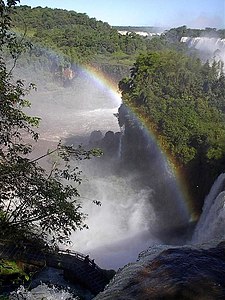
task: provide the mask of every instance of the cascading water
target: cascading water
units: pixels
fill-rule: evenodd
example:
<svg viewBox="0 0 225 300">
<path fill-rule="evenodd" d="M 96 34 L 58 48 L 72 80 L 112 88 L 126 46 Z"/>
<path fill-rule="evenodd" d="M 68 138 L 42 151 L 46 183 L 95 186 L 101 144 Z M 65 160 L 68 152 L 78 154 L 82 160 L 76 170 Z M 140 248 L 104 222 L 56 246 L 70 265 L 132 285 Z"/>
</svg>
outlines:
<svg viewBox="0 0 225 300">
<path fill-rule="evenodd" d="M 213 185 L 210 192 L 206 198 L 204 204 L 202 213 L 199 221 L 193 235 L 192 242 L 195 243 L 204 243 L 212 241 L 218 242 L 225 238 L 225 174 L 221 174 L 217 179 Z"/>
<path fill-rule="evenodd" d="M 97 263 L 104 268 L 112 268 L 116 269 L 131 261 L 135 261 L 139 252 L 150 245 L 162 243 L 163 241 L 172 242 L 179 242 L 176 238 L 176 230 L 188 223 L 189 217 L 179 190 L 176 186 L 176 180 L 169 170 L 168 166 L 162 155 L 148 135 L 144 130 L 141 144 L 147 143 L 145 153 L 150 153 L 152 159 L 146 163 L 147 168 L 144 175 L 141 170 L 136 170 L 135 156 L 140 160 L 143 155 L 142 149 L 135 149 L 132 169 L 128 170 L 126 162 L 119 166 L 118 150 L 120 153 L 120 159 L 124 161 L 123 153 L 127 147 L 124 134 L 115 136 L 120 141 L 117 148 L 116 153 L 112 154 L 110 140 L 110 136 L 114 136 L 113 133 L 107 135 L 103 142 L 110 154 L 99 162 L 96 158 L 86 163 L 82 162 L 80 166 L 83 171 L 83 181 L 80 192 L 84 210 L 88 215 L 87 223 L 90 229 L 72 233 L 72 250 L 86 253 L 95 258 Z M 97 86 L 89 76 L 81 72 L 71 87 L 43 90 L 32 97 L 32 107 L 28 114 L 39 115 L 42 119 L 40 134 L 41 149 L 36 147 L 36 155 L 43 153 L 43 149 L 60 139 L 72 142 L 74 144 L 82 142 L 85 146 L 88 142 L 88 138 L 93 130 L 100 130 L 104 133 L 108 130 L 119 131 L 118 119 L 113 115 L 117 112 L 120 104 L 117 98 L 111 94 L 108 89 Z M 97 207 L 92 204 L 92 200 L 101 201 L 102 207 Z M 136 146 L 139 147 L 136 139 Z"/>
<path fill-rule="evenodd" d="M 122 155 L 122 137 L 124 133 L 124 131 L 122 127 L 121 130 L 122 131 L 119 139 L 118 154 L 118 159 L 121 159 Z"/>
<path fill-rule="evenodd" d="M 88 182 L 82 186 L 81 194 L 90 199 L 94 197 L 102 202 L 101 208 L 91 205 L 87 200 L 84 206 L 84 211 L 88 213 L 88 222 L 89 229 L 81 232 L 76 232 L 72 234 L 73 248 L 95 257 L 97 263 L 104 268 L 111 268 L 116 269 L 131 261 L 135 260 L 139 252 L 144 248 L 159 242 L 151 232 L 156 220 L 154 209 L 151 204 L 150 200 L 153 195 L 153 190 L 147 188 L 138 190 L 132 187 L 131 182 L 132 178 L 120 178 L 113 176 L 108 176 L 104 178 L 89 178 Z"/>
<path fill-rule="evenodd" d="M 225 236 L 225 174 L 221 174 L 217 179 L 213 185 L 210 192 L 206 198 L 204 202 L 203 210 L 201 216 L 199 220 L 192 238 L 192 243 L 209 243 L 221 241 Z M 188 46 L 197 49 L 203 55 L 203 59 L 212 60 L 220 60 L 225 63 L 225 39 L 218 38 L 200 37 L 193 38 L 189 37 L 182 37 L 181 42 L 187 43 Z"/>
<path fill-rule="evenodd" d="M 188 37 L 181 37 L 181 42 L 187 43 L 188 47 L 198 49 L 202 55 L 204 60 L 211 59 L 221 60 L 225 63 L 225 39 L 216 38 L 202 37 L 194 37 L 196 38 Z"/>
</svg>

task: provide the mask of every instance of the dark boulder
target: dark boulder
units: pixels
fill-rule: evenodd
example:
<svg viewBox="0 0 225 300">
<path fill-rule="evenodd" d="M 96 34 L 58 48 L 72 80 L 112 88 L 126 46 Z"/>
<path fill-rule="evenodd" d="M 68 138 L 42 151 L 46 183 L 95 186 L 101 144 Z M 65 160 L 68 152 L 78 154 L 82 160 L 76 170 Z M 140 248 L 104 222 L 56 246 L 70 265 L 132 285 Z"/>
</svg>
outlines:
<svg viewBox="0 0 225 300">
<path fill-rule="evenodd" d="M 225 244 L 223 243 L 214 248 L 206 249 L 201 249 L 185 247 L 167 249 L 156 255 L 149 254 L 149 261 L 147 254 L 134 264 L 129 265 L 119 272 L 106 290 L 95 298 L 97 300 L 118 300 L 126 299 L 151 300 L 167 300 L 171 299 L 190 300 L 225 299 Z"/>
</svg>

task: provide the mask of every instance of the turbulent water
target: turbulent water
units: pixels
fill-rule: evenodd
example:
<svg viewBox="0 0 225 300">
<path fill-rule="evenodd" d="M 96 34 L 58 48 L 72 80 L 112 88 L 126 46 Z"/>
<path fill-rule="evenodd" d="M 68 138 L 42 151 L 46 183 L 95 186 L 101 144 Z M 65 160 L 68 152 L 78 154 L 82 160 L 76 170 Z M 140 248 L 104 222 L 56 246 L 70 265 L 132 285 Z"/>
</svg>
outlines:
<svg viewBox="0 0 225 300">
<path fill-rule="evenodd" d="M 202 214 L 194 233 L 191 241 L 184 246 L 158 245 L 150 247 L 139 255 L 138 260 L 134 263 L 128 265 L 119 271 L 110 283 L 106 290 L 96 296 L 95 300 L 144 299 L 188 299 L 192 300 L 207 299 L 224 299 L 225 295 L 224 273 L 225 267 L 225 246 L 224 242 L 225 234 L 225 174 L 221 174 L 213 185 L 209 194 L 206 198 Z"/>
<path fill-rule="evenodd" d="M 49 85 L 45 80 L 45 84 L 43 87 L 43 81 L 38 87 L 38 91 L 32 93 L 31 97 L 32 103 L 31 109 L 28 109 L 27 112 L 41 117 L 42 121 L 41 122 L 39 131 L 41 140 L 53 141 L 58 142 L 59 139 L 65 139 L 71 136 L 84 137 L 90 134 L 92 130 L 101 130 L 104 132 L 108 130 L 118 131 L 119 127 L 116 119 L 113 114 L 116 113 L 121 101 L 120 96 L 106 87 L 101 86 L 92 79 L 89 75 L 84 72 L 80 72 L 70 87 L 65 88 L 49 82 Z"/>
<path fill-rule="evenodd" d="M 217 179 L 213 185 L 210 192 L 206 198 L 203 208 L 202 214 L 194 232 L 192 240 L 193 243 L 206 243 L 212 241 L 219 242 L 225 238 L 225 174 L 221 174 Z"/>
<path fill-rule="evenodd" d="M 194 38 L 190 37 L 181 37 L 181 42 L 187 43 L 188 46 L 194 48 L 198 50 L 202 53 L 202 58 L 205 59 L 212 59 L 221 60 L 225 63 L 225 39 L 216 38 L 202 37 L 198 37 Z"/>
<path fill-rule="evenodd" d="M 95 299 L 101 300 L 140 299 L 189 299 L 193 300 L 206 299 L 224 299 L 225 295 L 224 277 L 225 259 L 224 251 L 225 249 L 225 244 L 215 248 L 219 241 L 224 239 L 225 235 L 225 220 L 224 216 L 225 212 L 225 174 L 221 174 L 214 184 L 209 194 L 206 199 L 202 215 L 194 233 L 192 241 L 187 245 L 183 246 L 161 245 L 160 244 L 152 246 L 146 245 L 146 250 L 141 252 L 136 262 L 127 265 L 119 270 L 104 292 L 100 293 Z M 12 294 L 10 300 L 21 299 L 50 299 L 59 299 L 66 300 L 79 298 L 73 296 L 68 291 L 51 288 L 43 284 L 28 292 L 22 287 Z"/>
<path fill-rule="evenodd" d="M 149 246 L 162 243 L 165 236 L 169 236 L 171 232 L 176 236 L 175 229 L 188 223 L 189 216 L 175 179 L 160 151 L 154 145 L 147 134 L 146 141 L 153 150 L 154 160 L 149 166 L 148 178 L 149 182 L 142 184 L 135 168 L 120 175 L 114 170 L 120 158 L 118 152 L 123 150 L 119 144 L 113 159 L 100 163 L 95 159 L 78 165 L 83 171 L 83 180 L 80 191 L 84 211 L 88 214 L 87 223 L 90 229 L 72 233 L 72 249 L 89 255 L 94 258 L 100 267 L 117 269 L 128 262 L 135 261 L 139 252 Z M 41 125 L 39 129 L 40 135 L 40 146 L 35 145 L 35 155 L 39 155 L 49 147 L 53 147 L 59 139 L 75 144 L 80 142 L 87 143 L 92 130 L 100 130 L 104 133 L 109 130 L 120 131 L 117 119 L 113 114 L 117 112 L 121 99 L 105 86 L 101 86 L 85 73 L 80 73 L 71 86 L 67 88 L 53 86 L 41 87 L 39 92 L 31 94 L 32 108 L 27 112 L 42 117 Z M 101 201 L 101 207 L 92 204 L 93 200 Z M 156 184 L 160 193 L 160 197 L 156 198 Z M 138 157 L 142 153 L 136 153 Z"/>
<path fill-rule="evenodd" d="M 73 248 L 81 252 L 88 254 L 95 258 L 96 262 L 102 267 L 110 269 L 116 269 L 131 261 L 134 261 L 141 250 L 150 245 L 159 242 L 151 231 L 156 221 L 156 216 L 150 200 L 153 197 L 151 189 L 141 189 L 139 190 L 132 188 L 131 178 L 118 178 L 114 176 L 109 176 L 105 178 L 91 178 L 81 190 L 85 187 L 89 189 L 85 191 L 81 194 L 90 199 L 95 198 L 102 203 L 101 207 L 93 206 L 88 200 L 84 205 L 84 209 L 89 215 L 87 222 L 89 227 L 87 231 L 76 232 L 72 234 Z"/>
<path fill-rule="evenodd" d="M 81 252 L 88 254 L 96 260 L 100 267 L 118 269 L 128 263 L 136 260 L 139 252 L 151 246 L 150 253 L 158 253 L 169 246 L 159 246 L 167 241 L 176 244 L 181 244 L 184 240 L 180 238 L 179 227 L 187 225 L 191 217 L 188 212 L 176 181 L 160 151 L 153 145 L 153 141 L 146 135 L 147 144 L 154 148 L 154 159 L 149 166 L 148 183 L 140 184 L 141 180 L 135 169 L 128 173 L 116 173 L 116 167 L 121 156 L 123 145 L 120 143 L 115 157 L 108 162 L 100 163 L 95 160 L 80 165 L 83 170 L 83 182 L 80 189 L 84 212 L 88 214 L 87 223 L 90 229 L 72 233 L 72 249 Z M 39 129 L 40 137 L 39 146 L 35 145 L 34 155 L 40 155 L 50 147 L 54 147 L 59 140 L 68 141 L 75 143 L 87 143 L 92 130 L 101 130 L 103 134 L 109 130 L 120 131 L 117 120 L 114 115 L 117 111 L 121 100 L 106 87 L 100 86 L 89 76 L 85 72 L 79 74 L 70 87 L 66 88 L 58 86 L 54 83 L 46 81 L 40 86 L 39 92 L 31 94 L 32 108 L 26 112 L 42 117 L 42 121 Z M 224 209 L 225 192 L 224 187 L 225 175 L 221 175 L 206 200 L 203 213 L 190 244 L 203 243 L 215 238 L 219 240 L 225 236 Z M 27 299 L 43 299 L 38 296 L 22 291 Z M 102 202 L 101 208 L 92 204 L 94 199 Z M 70 294 L 64 294 L 55 299 L 69 299 Z M 53 299 L 45 289 L 46 299 Z M 200 41 L 198 39 L 195 46 L 199 45 Z M 159 194 L 156 198 L 156 190 Z M 128 274 L 132 273 L 132 267 Z M 43 286 L 39 287 L 42 292 Z"/>
<path fill-rule="evenodd" d="M 12 292 L 9 299 L 12 300 L 25 300 L 23 299 L 30 300 L 70 300 L 75 299 L 73 300 L 77 300 L 81 299 L 78 297 L 74 297 L 73 294 L 68 291 L 61 289 L 56 288 L 58 287 L 50 287 L 45 284 L 42 284 L 37 287 L 33 289 L 30 291 L 27 290 L 22 286 L 19 288 L 14 292 Z"/>
</svg>

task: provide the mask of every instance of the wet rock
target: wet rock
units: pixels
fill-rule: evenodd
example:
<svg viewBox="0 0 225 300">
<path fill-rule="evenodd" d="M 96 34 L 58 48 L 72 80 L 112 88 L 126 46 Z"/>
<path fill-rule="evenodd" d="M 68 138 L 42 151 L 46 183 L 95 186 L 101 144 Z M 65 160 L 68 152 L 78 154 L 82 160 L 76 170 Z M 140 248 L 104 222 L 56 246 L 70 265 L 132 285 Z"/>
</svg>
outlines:
<svg viewBox="0 0 225 300">
<path fill-rule="evenodd" d="M 165 247 L 156 247 L 142 254 L 136 263 L 128 265 L 119 271 L 107 288 L 94 299 L 97 300 L 117 300 L 130 299 L 147 300 L 152 299 L 157 300 L 161 299 L 199 300 L 225 299 L 225 244 L 221 243 L 216 247 L 208 249 L 200 249 L 188 247 L 173 248 Z"/>
<path fill-rule="evenodd" d="M 89 146 L 94 147 L 99 147 L 103 152 L 103 157 L 109 159 L 107 158 L 112 158 L 118 156 L 119 146 L 121 136 L 121 132 L 117 132 L 115 133 L 112 131 L 107 131 L 103 137 L 102 131 L 96 130 L 92 132 L 89 139 Z"/>
<path fill-rule="evenodd" d="M 92 131 L 89 139 L 89 143 L 90 145 L 94 145 L 94 146 L 98 145 L 98 143 L 102 140 L 103 136 L 102 132 L 99 130 L 95 130 L 93 131 Z"/>
</svg>

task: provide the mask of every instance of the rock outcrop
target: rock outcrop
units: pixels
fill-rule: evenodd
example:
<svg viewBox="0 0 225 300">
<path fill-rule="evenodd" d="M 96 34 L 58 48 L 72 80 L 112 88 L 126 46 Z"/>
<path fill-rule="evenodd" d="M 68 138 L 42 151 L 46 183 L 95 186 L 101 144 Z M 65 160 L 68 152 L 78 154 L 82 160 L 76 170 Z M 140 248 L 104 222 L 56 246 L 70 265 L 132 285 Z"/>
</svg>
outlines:
<svg viewBox="0 0 225 300">
<path fill-rule="evenodd" d="M 145 300 L 174 299 L 187 300 L 225 299 L 225 243 L 220 243 L 218 246 L 206 249 L 196 247 L 180 247 L 158 246 L 151 248 L 140 255 L 137 262 L 126 266 L 121 270 L 116 275 L 104 291 L 97 296 L 95 300 L 132 300 L 136 299 L 141 300 Z"/>
</svg>

